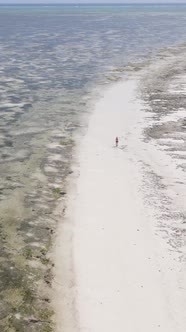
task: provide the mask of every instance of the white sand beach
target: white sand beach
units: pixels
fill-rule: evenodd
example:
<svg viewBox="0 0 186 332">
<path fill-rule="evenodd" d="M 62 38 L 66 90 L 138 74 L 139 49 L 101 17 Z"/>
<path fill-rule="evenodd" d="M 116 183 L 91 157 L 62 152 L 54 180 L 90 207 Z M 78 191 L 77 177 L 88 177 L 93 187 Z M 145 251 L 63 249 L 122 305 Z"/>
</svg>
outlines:
<svg viewBox="0 0 186 332">
<path fill-rule="evenodd" d="M 168 156 L 162 151 L 158 151 L 155 146 L 142 140 L 142 133 L 147 115 L 137 95 L 137 79 L 133 79 L 110 86 L 97 103 L 90 119 L 89 128 L 80 145 L 69 194 L 65 220 L 60 227 L 56 245 L 56 256 L 54 286 L 56 294 L 55 301 L 57 320 L 57 332 L 71 332 L 75 331 L 86 332 L 184 332 L 186 325 L 184 309 L 185 290 L 181 289 L 184 275 L 180 261 L 180 252 L 172 250 L 166 238 L 157 231 L 158 216 L 161 212 L 161 196 L 157 202 L 150 198 L 154 188 L 145 186 L 146 177 L 144 169 L 147 165 L 167 182 L 170 180 L 169 174 L 174 174 L 174 165 L 169 165 Z M 182 204 L 183 194 L 173 187 L 167 192 L 168 196 L 175 197 L 175 204 Z M 115 147 L 115 136 L 119 136 L 119 146 Z"/>
</svg>

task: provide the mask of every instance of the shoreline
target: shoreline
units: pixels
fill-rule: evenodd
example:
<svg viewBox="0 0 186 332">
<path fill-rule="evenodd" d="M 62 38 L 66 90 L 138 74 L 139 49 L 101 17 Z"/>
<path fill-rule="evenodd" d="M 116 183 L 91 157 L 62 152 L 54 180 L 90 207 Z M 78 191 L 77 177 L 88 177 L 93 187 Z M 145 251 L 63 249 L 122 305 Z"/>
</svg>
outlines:
<svg viewBox="0 0 186 332">
<path fill-rule="evenodd" d="M 153 206 L 149 208 L 144 203 L 144 194 L 142 188 L 144 165 L 141 166 L 144 153 L 149 153 L 150 149 L 146 150 L 146 144 L 142 139 L 142 132 L 146 115 L 143 104 L 135 96 L 139 77 L 131 80 L 120 82 L 108 88 L 95 106 L 95 110 L 91 116 L 87 133 L 83 139 L 77 154 L 76 172 L 71 183 L 72 187 L 69 192 L 66 215 L 58 237 L 58 247 L 61 251 L 60 256 L 58 251 L 56 265 L 57 280 L 63 280 L 63 286 L 60 291 L 58 286 L 58 299 L 55 305 L 57 312 L 57 327 L 56 332 L 89 331 L 117 330 L 138 331 L 142 329 L 146 331 L 178 331 L 183 332 L 183 323 L 182 313 L 177 313 L 181 307 L 179 300 L 180 293 L 176 290 L 179 265 L 179 255 L 175 252 L 170 253 L 170 249 L 165 241 L 156 234 L 157 211 Z M 117 149 L 113 146 L 115 137 L 119 135 L 119 145 Z M 170 295 L 166 283 L 172 287 Z M 68 266 L 61 267 L 61 261 Z M 176 272 L 171 272 L 173 265 Z M 125 224 L 126 218 L 130 223 Z"/>
</svg>

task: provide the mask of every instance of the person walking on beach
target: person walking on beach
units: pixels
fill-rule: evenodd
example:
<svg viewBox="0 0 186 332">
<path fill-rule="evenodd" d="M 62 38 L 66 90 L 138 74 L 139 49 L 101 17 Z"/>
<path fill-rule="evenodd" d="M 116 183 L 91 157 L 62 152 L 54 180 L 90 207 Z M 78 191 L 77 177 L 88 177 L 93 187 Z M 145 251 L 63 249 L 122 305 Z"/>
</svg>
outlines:
<svg viewBox="0 0 186 332">
<path fill-rule="evenodd" d="M 116 145 L 117 148 L 119 140 L 118 137 L 116 137 L 115 141 Z"/>
</svg>

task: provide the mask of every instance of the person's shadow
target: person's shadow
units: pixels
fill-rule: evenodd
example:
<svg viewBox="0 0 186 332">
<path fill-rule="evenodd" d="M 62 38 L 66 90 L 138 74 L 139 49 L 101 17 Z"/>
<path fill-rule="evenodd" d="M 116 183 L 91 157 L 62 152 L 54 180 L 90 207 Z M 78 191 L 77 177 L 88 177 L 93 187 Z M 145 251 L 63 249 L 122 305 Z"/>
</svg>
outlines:
<svg viewBox="0 0 186 332">
<path fill-rule="evenodd" d="M 128 145 L 121 145 L 117 147 L 121 150 L 125 150 L 127 146 Z"/>
<path fill-rule="evenodd" d="M 117 149 L 124 150 L 126 149 L 127 145 L 119 145 L 118 143 L 118 146 L 114 145 L 112 147 Z"/>
</svg>

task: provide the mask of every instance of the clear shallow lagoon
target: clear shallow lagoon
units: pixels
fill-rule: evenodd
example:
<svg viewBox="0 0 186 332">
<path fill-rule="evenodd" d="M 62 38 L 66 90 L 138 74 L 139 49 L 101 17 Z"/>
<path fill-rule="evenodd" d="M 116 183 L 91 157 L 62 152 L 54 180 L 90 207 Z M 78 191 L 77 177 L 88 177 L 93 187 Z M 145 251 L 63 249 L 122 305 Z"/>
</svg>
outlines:
<svg viewBox="0 0 186 332">
<path fill-rule="evenodd" d="M 27 295 L 31 283 L 43 277 L 45 269 L 49 270 L 50 263 L 45 256 L 50 244 L 50 238 L 58 218 L 52 214 L 58 200 L 65 196 L 65 179 L 69 172 L 74 135 L 84 124 L 84 115 L 89 112 L 89 99 L 105 84 L 116 78 L 117 75 L 125 75 L 125 69 L 128 65 L 135 67 L 135 63 L 146 61 L 150 56 L 154 56 L 161 49 L 186 42 L 186 5 L 98 6 L 36 6 L 0 6 L 0 50 L 1 54 L 0 69 L 0 203 L 1 216 L 0 237 L 1 254 L 0 285 L 2 305 L 8 302 L 6 311 L 11 313 L 11 303 L 10 290 L 17 289 L 14 297 L 25 289 Z M 19 307 L 19 312 L 24 309 Z M 39 261 L 35 262 L 37 256 Z"/>
</svg>

